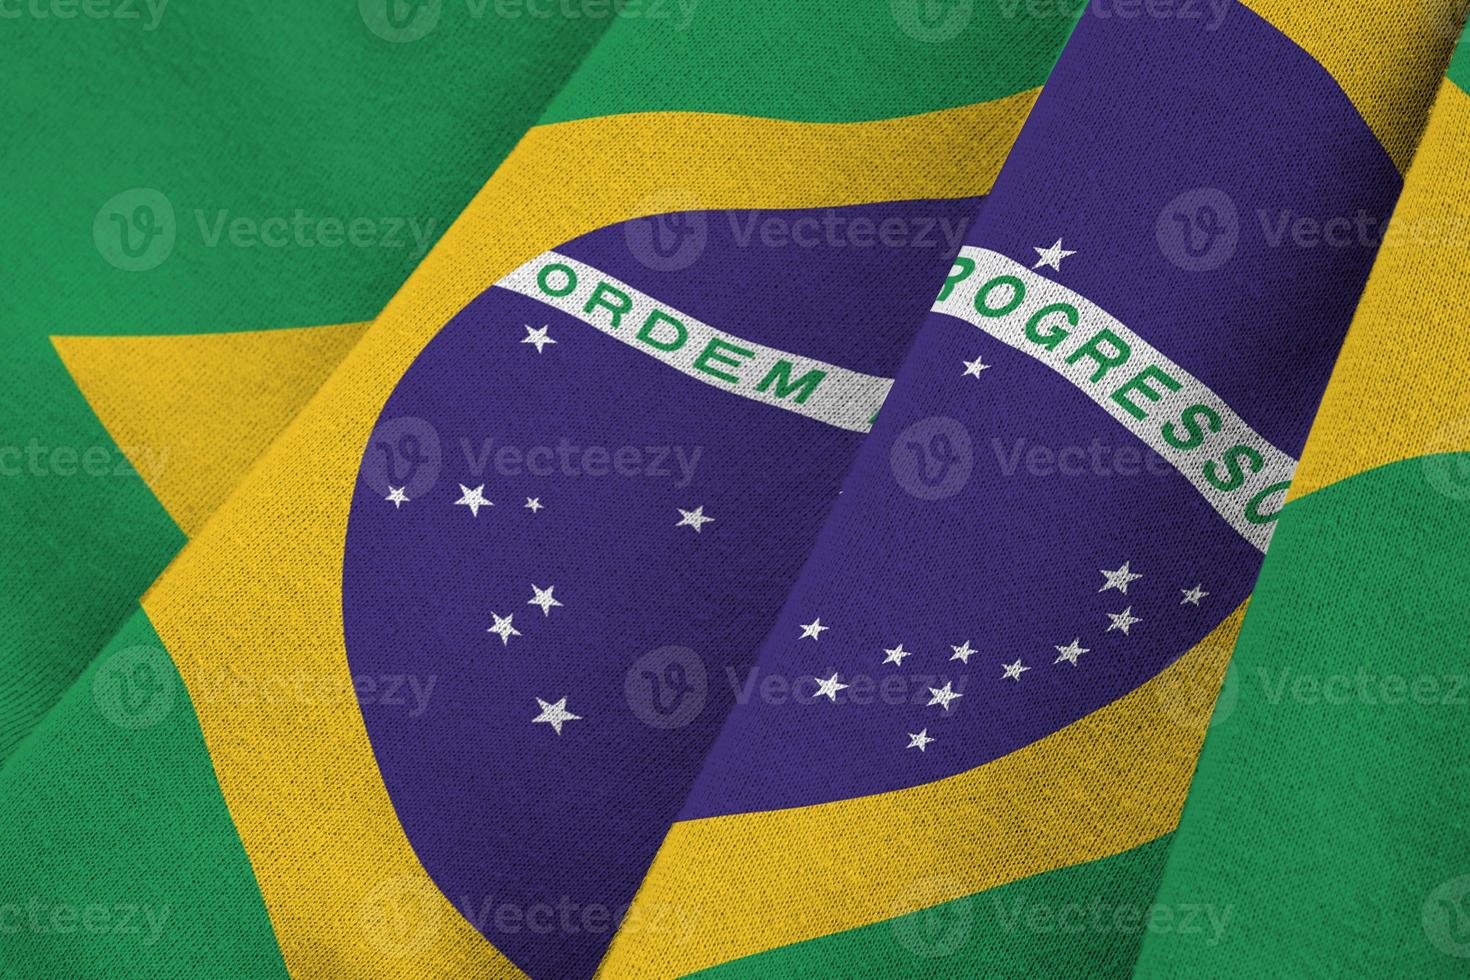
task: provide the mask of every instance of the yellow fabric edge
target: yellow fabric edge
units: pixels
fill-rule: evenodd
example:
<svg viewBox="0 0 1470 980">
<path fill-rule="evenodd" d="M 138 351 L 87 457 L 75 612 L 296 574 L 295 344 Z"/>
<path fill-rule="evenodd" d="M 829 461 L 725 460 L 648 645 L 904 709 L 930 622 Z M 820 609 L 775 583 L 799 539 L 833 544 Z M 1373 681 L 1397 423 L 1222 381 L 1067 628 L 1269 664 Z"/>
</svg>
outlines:
<svg viewBox="0 0 1470 980">
<path fill-rule="evenodd" d="M 894 792 L 812 806 L 675 823 L 658 854 L 630 911 L 630 922 L 678 923 L 682 928 L 621 930 L 598 972 L 601 979 L 676 977 L 740 957 L 886 920 L 915 910 L 912 900 L 917 888 L 932 906 L 1036 874 L 1116 854 L 1161 836 L 1176 827 L 1206 727 L 1243 619 L 1244 603 L 1185 655 L 1142 686 L 1064 729 L 992 762 L 949 778 Z"/>
<path fill-rule="evenodd" d="M 641 215 L 682 208 L 807 207 L 980 194 L 987 191 L 1037 94 L 1034 90 L 988 103 L 882 122 L 817 125 L 698 113 L 650 113 L 563 123 L 531 130 L 344 361 L 144 599 L 144 606 L 187 683 L 228 806 L 249 855 L 286 963 L 296 975 L 518 977 L 519 971 L 478 934 L 430 882 L 396 819 L 356 705 L 350 697 L 312 700 L 233 698 L 219 693 L 224 674 L 260 682 L 305 676 L 342 686 L 349 681 L 341 624 L 340 588 L 347 510 L 361 454 L 377 413 L 412 359 L 447 320 L 481 291 L 530 257 L 590 230 Z"/>
<path fill-rule="evenodd" d="M 224 501 L 248 469 L 367 330 L 367 322 L 310 327 L 221 333 L 148 336 L 55 336 L 50 339 L 61 360 L 100 421 L 150 489 L 186 535 L 195 535 L 210 513 Z"/>
<path fill-rule="evenodd" d="M 1470 95 L 1445 81 L 1310 433 L 1289 495 L 1292 500 L 1361 472 L 1393 462 L 1427 454 L 1470 450 L 1470 377 L 1458 352 L 1459 342 L 1470 337 L 1470 313 L 1465 305 L 1464 286 L 1470 279 Z"/>
<path fill-rule="evenodd" d="M 1345 4 L 1296 0 L 1241 0 L 1307 52 L 1335 78 L 1402 174 L 1408 169 L 1437 85 L 1459 32 L 1465 5 L 1459 0 L 1376 0 Z"/>
</svg>

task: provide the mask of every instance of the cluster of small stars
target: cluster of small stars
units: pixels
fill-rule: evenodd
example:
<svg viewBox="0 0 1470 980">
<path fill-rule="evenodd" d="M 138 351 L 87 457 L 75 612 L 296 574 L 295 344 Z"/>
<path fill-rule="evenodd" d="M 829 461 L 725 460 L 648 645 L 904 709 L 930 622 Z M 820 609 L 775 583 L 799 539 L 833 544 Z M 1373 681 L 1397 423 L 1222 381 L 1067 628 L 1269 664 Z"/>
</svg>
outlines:
<svg viewBox="0 0 1470 980">
<path fill-rule="evenodd" d="M 1115 590 L 1127 596 L 1130 585 L 1145 576 L 1132 570 L 1131 561 L 1125 561 L 1118 569 L 1099 569 L 1105 581 L 1097 591 L 1101 593 Z M 936 706 L 948 714 L 954 701 L 964 696 L 947 679 L 942 687 L 930 687 L 927 707 Z M 1090 648 L 1082 646 L 1079 635 L 1064 645 L 1055 645 L 1056 656 L 1052 665 L 1064 663 L 1076 668 L 1082 655 L 1090 653 Z M 840 672 L 834 671 L 829 678 L 816 677 L 816 697 L 835 703 L 840 692 L 851 686 L 841 681 Z M 1131 628 L 1144 620 L 1133 615 L 1131 605 L 1119 613 L 1106 613 L 1109 623 L 1104 632 L 1118 631 L 1127 636 Z M 1018 656 L 1012 663 L 1000 663 L 1001 680 L 1021 681 L 1024 673 L 1033 669 Z M 903 643 L 883 649 L 882 664 L 900 666 L 914 651 L 906 649 Z M 962 643 L 950 646 L 951 655 L 948 659 L 968 666 L 971 657 L 979 652 L 967 638 Z M 832 628 L 817 617 L 812 622 L 800 625 L 799 640 L 809 639 L 819 642 L 822 633 Z M 917 733 L 906 733 L 909 741 L 905 747 L 925 751 L 935 740 L 924 727 Z M 1198 584 L 1192 588 L 1179 590 L 1184 595 L 1180 604 L 1198 606 L 1209 594 Z"/>
<path fill-rule="evenodd" d="M 549 724 L 559 737 L 566 722 L 584 719 L 566 708 L 568 698 L 564 696 L 553 703 L 536 697 L 540 712 L 531 722 Z M 460 496 L 453 504 L 468 507 L 472 518 L 478 518 L 481 507 L 495 507 L 494 503 L 484 496 L 485 484 L 471 488 L 459 483 Z M 514 612 L 504 615 L 491 611 L 492 624 L 485 632 L 498 637 L 503 647 L 508 647 L 512 638 L 524 635 L 514 624 Z M 552 609 L 565 606 L 554 594 L 555 585 L 544 587 L 532 583 L 532 596 L 526 604 L 538 607 L 545 618 L 549 618 Z M 676 526 L 692 528 L 697 533 L 715 518 L 705 514 L 701 504 L 690 510 L 678 508 L 680 519 Z M 537 354 L 544 353 L 545 347 L 558 342 L 549 335 L 549 324 L 536 329 L 525 324 L 526 335 L 519 343 L 533 345 Z M 388 494 L 384 499 L 394 505 L 395 511 L 411 500 L 406 491 L 406 486 L 394 487 L 390 485 Z M 540 497 L 526 497 L 524 508 L 535 514 L 545 508 Z M 830 691 L 834 700 L 836 692 L 848 686 L 839 684 Z"/>
<path fill-rule="evenodd" d="M 567 698 L 563 697 L 554 703 L 546 701 L 537 697 L 541 712 L 531 723 L 549 723 L 558 736 L 562 733 L 562 726 L 567 721 L 582 720 L 582 716 L 571 713 L 566 707 Z M 490 612 L 494 624 L 485 631 L 499 637 L 503 647 L 508 646 L 511 638 L 521 636 L 521 631 L 515 628 L 513 622 L 514 612 L 503 616 L 495 612 Z M 544 617 L 549 617 L 552 608 L 565 606 L 554 595 L 555 585 L 550 585 L 544 588 L 532 583 L 531 588 L 533 594 L 526 604 L 540 607 Z"/>
<path fill-rule="evenodd" d="M 828 678 L 813 677 L 816 684 L 815 698 L 825 697 L 834 704 L 840 692 L 851 686 L 841 681 L 839 672 L 834 671 Z M 964 696 L 953 689 L 953 682 L 947 680 L 941 688 L 928 687 L 930 698 L 925 707 L 939 706 L 946 714 L 954 701 Z M 821 618 L 817 616 L 811 623 L 801 624 L 798 640 L 805 639 L 820 641 L 822 633 L 832 628 L 822 623 Z M 883 650 L 884 656 L 882 663 L 901 666 L 905 658 L 912 656 L 914 651 L 905 649 L 903 643 Z M 906 748 L 916 748 L 923 752 L 935 739 L 929 736 L 926 727 L 917 733 L 906 733 L 910 740 Z M 950 659 L 968 664 L 968 658 L 976 652 L 967 639 L 963 644 L 950 647 L 953 653 Z M 1029 669 L 1018 665 L 1019 670 Z"/>
<path fill-rule="evenodd" d="M 563 603 L 554 597 L 555 585 L 542 588 L 532 583 L 531 587 L 533 595 L 526 604 L 537 606 L 541 609 L 544 617 L 549 617 L 552 607 L 563 607 Z M 503 646 L 508 646 L 511 637 L 523 635 L 513 626 L 513 613 L 503 616 L 491 611 L 493 624 L 486 632 L 497 635 L 501 640 Z"/>
<path fill-rule="evenodd" d="M 458 506 L 468 506 L 472 517 L 477 518 L 480 507 L 494 507 L 494 503 L 484 496 L 484 483 L 472 489 L 459 483 L 460 497 L 454 503 Z M 394 487 L 389 485 L 389 494 L 383 499 L 394 504 L 395 509 L 401 509 L 402 504 L 411 502 L 411 498 L 406 495 L 406 487 Z M 524 508 L 536 513 L 545 507 L 539 497 L 527 497 Z"/>
</svg>

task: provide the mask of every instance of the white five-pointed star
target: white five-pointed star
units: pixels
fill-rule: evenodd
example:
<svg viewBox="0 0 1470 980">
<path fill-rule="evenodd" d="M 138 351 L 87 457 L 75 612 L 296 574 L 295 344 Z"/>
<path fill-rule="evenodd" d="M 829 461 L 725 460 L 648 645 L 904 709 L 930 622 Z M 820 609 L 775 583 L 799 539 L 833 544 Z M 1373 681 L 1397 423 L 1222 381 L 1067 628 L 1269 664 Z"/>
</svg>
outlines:
<svg viewBox="0 0 1470 980">
<path fill-rule="evenodd" d="M 691 511 L 678 508 L 682 518 L 675 527 L 688 526 L 693 527 L 696 533 L 700 532 L 703 524 L 714 521 L 714 518 L 704 515 L 702 504 Z"/>
<path fill-rule="evenodd" d="M 1043 266 L 1047 266 L 1059 272 L 1062 259 L 1075 254 L 1075 250 L 1063 250 L 1062 245 L 1062 240 L 1060 237 L 1051 248 L 1032 247 L 1039 257 L 1038 261 L 1031 267 L 1035 269 Z"/>
<path fill-rule="evenodd" d="M 946 681 L 945 685 L 941 689 L 929 688 L 931 699 L 925 706 L 939 705 L 947 712 L 952 701 L 964 695 L 951 690 L 951 682 Z"/>
<path fill-rule="evenodd" d="M 492 502 L 488 501 L 483 495 L 484 483 L 472 490 L 461 484 L 459 486 L 462 494 L 461 498 L 454 503 L 458 505 L 465 505 L 470 507 L 473 517 L 477 517 L 479 506 L 493 506 Z"/>
<path fill-rule="evenodd" d="M 936 740 L 927 735 L 927 728 L 923 728 L 920 733 L 907 733 L 910 741 L 906 748 L 918 748 L 921 752 L 925 751 L 926 745 Z"/>
<path fill-rule="evenodd" d="M 522 634 L 512 626 L 513 614 L 502 617 L 493 612 L 491 614 L 494 620 L 494 625 L 486 631 L 496 634 L 501 638 L 503 646 L 508 645 L 508 641 L 511 636 L 518 636 Z"/>
<path fill-rule="evenodd" d="M 968 639 L 963 644 L 956 646 L 952 645 L 953 654 L 949 660 L 959 660 L 967 665 L 969 657 L 978 651 L 972 648 Z"/>
<path fill-rule="evenodd" d="M 552 606 L 561 607 L 562 603 L 553 597 L 554 586 L 549 586 L 544 590 L 533 584 L 534 597 L 526 604 L 537 605 L 542 609 L 544 616 L 549 616 L 549 611 Z"/>
<path fill-rule="evenodd" d="M 1080 637 L 1074 639 L 1068 646 L 1054 646 L 1059 655 L 1053 663 L 1059 663 L 1065 661 L 1071 664 L 1075 667 L 1081 654 L 1089 652 L 1088 648 L 1080 647 Z"/>
<path fill-rule="evenodd" d="M 405 487 L 390 487 L 390 494 L 383 499 L 394 503 L 396 510 L 400 507 L 403 502 L 409 502 L 409 498 L 405 494 Z"/>
<path fill-rule="evenodd" d="M 1130 573 L 1130 562 L 1125 561 L 1120 569 L 1112 571 L 1104 570 L 1098 570 L 1104 575 L 1106 580 L 1104 585 L 1097 590 L 1101 592 L 1116 588 L 1122 593 L 1127 594 L 1129 583 L 1142 577 L 1142 574 Z"/>
<path fill-rule="evenodd" d="M 1180 604 L 1191 604 L 1199 607 L 1202 598 L 1207 597 L 1210 593 L 1203 591 L 1201 585 L 1197 584 L 1193 589 L 1180 589 L 1184 596 Z"/>
<path fill-rule="evenodd" d="M 913 652 L 904 650 L 901 642 L 894 648 L 884 650 L 885 655 L 884 664 L 892 663 L 901 666 L 903 658 L 910 656 Z"/>
<path fill-rule="evenodd" d="M 1003 679 L 1014 679 L 1019 681 L 1021 673 L 1031 669 L 1023 665 L 1019 657 L 1015 663 L 1008 665 L 1003 665 Z"/>
<path fill-rule="evenodd" d="M 1111 622 L 1106 632 L 1110 632 L 1116 629 L 1127 635 L 1131 626 L 1143 620 L 1131 615 L 1131 606 L 1119 613 L 1111 613 L 1107 614 Z"/>
<path fill-rule="evenodd" d="M 814 678 L 818 684 L 816 696 L 827 696 L 832 702 L 836 701 L 837 693 L 851 685 L 839 683 L 839 674 L 835 672 L 832 676 L 826 679 Z"/>
<path fill-rule="evenodd" d="M 538 498 L 527 498 L 524 508 L 530 509 L 534 514 L 544 507 Z"/>
<path fill-rule="evenodd" d="M 799 638 L 812 638 L 814 641 L 819 640 L 821 632 L 831 628 L 822 625 L 819 616 L 810 624 L 805 624 L 801 625 L 802 634 Z"/>
<path fill-rule="evenodd" d="M 545 345 L 557 343 L 556 341 L 548 336 L 549 326 L 544 326 L 538 330 L 525 325 L 527 336 L 519 342 L 533 344 L 538 354 L 542 352 Z"/>
<path fill-rule="evenodd" d="M 972 361 L 961 361 L 966 366 L 962 376 L 971 376 L 979 378 L 982 371 L 990 368 L 992 366 L 984 364 L 982 356 L 978 356 Z"/>
<path fill-rule="evenodd" d="M 581 720 L 581 716 L 575 715 L 566 709 L 566 696 L 554 703 L 550 703 L 538 697 L 536 699 L 542 711 L 531 723 L 548 723 L 553 727 L 557 735 L 561 735 L 563 723 L 572 720 Z"/>
</svg>

